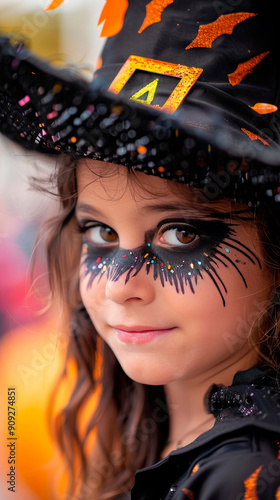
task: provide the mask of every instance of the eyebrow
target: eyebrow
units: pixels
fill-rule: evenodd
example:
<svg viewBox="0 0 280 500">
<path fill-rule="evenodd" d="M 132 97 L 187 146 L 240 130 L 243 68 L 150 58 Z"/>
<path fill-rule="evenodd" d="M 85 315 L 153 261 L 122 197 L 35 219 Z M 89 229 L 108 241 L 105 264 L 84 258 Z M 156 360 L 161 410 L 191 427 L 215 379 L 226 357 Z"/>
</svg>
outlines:
<svg viewBox="0 0 280 500">
<path fill-rule="evenodd" d="M 81 211 L 89 213 L 95 215 L 105 215 L 97 209 L 93 207 L 94 206 L 84 203 L 77 203 L 76 208 L 76 212 L 79 211 Z"/>
<path fill-rule="evenodd" d="M 180 211 L 184 211 L 184 212 L 188 211 L 198 213 L 203 215 L 204 211 L 202 211 L 197 208 L 193 208 L 189 209 L 186 205 L 182 204 L 174 203 L 163 203 L 161 204 L 152 204 L 146 205 L 139 210 L 141 212 L 151 211 L 154 212 L 161 212 Z M 86 212 L 95 215 L 105 215 L 100 211 L 96 208 L 91 205 L 84 203 L 78 203 L 75 210 Z"/>
<path fill-rule="evenodd" d="M 187 211 L 189 212 L 204 213 L 198 208 L 189 207 L 185 204 L 176 203 L 172 203 L 166 204 L 168 203 L 164 203 L 162 204 L 156 204 L 146 205 L 143 209 L 149 211 L 159 212 L 170 211 L 182 211 L 186 212 Z"/>
</svg>

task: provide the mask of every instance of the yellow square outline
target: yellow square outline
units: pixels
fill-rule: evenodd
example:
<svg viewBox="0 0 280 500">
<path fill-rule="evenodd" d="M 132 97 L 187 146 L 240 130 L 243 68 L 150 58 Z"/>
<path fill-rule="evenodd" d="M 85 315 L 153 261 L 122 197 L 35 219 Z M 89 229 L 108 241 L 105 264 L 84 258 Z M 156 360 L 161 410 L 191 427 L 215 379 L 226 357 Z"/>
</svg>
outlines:
<svg viewBox="0 0 280 500">
<path fill-rule="evenodd" d="M 190 67 L 152 59 L 139 56 L 130 55 L 112 82 L 108 90 L 117 95 L 122 89 L 136 69 L 180 78 L 179 82 L 162 107 L 158 106 L 154 106 L 151 104 L 146 104 L 149 106 L 158 108 L 170 113 L 172 113 L 178 108 L 182 101 L 196 82 L 203 70 L 202 68 Z"/>
</svg>

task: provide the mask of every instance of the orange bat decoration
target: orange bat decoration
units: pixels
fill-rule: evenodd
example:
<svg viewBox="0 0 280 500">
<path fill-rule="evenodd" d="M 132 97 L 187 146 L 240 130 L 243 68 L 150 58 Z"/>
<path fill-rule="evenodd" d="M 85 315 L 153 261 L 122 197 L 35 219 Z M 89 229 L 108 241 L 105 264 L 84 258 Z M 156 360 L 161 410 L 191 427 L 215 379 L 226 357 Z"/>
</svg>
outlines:
<svg viewBox="0 0 280 500">
<path fill-rule="evenodd" d="M 252 13 L 240 12 L 242 13 L 237 13 L 222 15 L 215 21 L 209 24 L 200 26 L 196 37 L 192 43 L 186 47 L 186 50 L 197 47 L 206 48 L 211 48 L 214 41 L 220 36 L 224 34 L 231 34 L 235 26 L 241 22 L 251 17 L 256 16 L 256 14 Z"/>
<path fill-rule="evenodd" d="M 146 6 L 146 16 L 138 33 L 142 33 L 147 27 L 153 24 L 161 21 L 161 15 L 162 13 L 168 5 L 173 3 L 173 0 L 153 0 L 148 4 Z"/>
<path fill-rule="evenodd" d="M 106 0 L 106 4 L 104 6 L 99 19 L 98 24 L 99 25 L 104 21 L 103 29 L 102 27 L 101 37 L 110 37 L 116 35 L 122 28 L 126 11 L 128 7 L 128 0 Z"/>
<path fill-rule="evenodd" d="M 277 111 L 278 107 L 274 105 L 266 103 L 257 103 L 253 106 L 250 107 L 259 114 L 266 114 L 271 113 Z M 280 460 L 280 456 L 279 454 L 279 458 Z"/>
<path fill-rule="evenodd" d="M 269 143 L 262 138 L 258 135 L 250 131 L 245 128 L 241 128 L 241 129 L 252 141 L 255 140 L 259 140 L 265 145 L 270 147 Z"/>
<path fill-rule="evenodd" d="M 228 75 L 229 82 L 230 82 L 233 86 L 240 83 L 246 75 L 252 72 L 254 68 L 265 56 L 269 54 L 269 50 L 252 58 L 242 63 L 238 64 L 237 69 L 232 73 Z"/>
<path fill-rule="evenodd" d="M 54 10 L 60 6 L 63 2 L 65 0 L 52 0 L 50 4 L 43 10 L 47 11 L 50 10 Z"/>
<path fill-rule="evenodd" d="M 258 478 L 260 472 L 263 466 L 261 466 L 244 481 L 245 491 L 244 500 L 257 500 L 258 498 L 256 490 L 256 485 Z"/>
</svg>

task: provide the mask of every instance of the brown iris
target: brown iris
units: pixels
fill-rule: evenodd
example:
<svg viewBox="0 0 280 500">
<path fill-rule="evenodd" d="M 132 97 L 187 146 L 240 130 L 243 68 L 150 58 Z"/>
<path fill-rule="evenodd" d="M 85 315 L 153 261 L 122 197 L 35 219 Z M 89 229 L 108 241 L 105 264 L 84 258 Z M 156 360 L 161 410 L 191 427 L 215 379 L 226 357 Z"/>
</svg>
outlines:
<svg viewBox="0 0 280 500">
<path fill-rule="evenodd" d="M 107 244 L 114 243 L 118 240 L 118 236 L 116 232 L 111 228 L 108 226 L 99 225 L 95 225 L 85 230 L 85 241 L 86 241 L 90 244 L 97 245 L 95 246 Z"/>
<path fill-rule="evenodd" d="M 105 227 L 101 226 L 100 229 L 100 235 L 103 240 L 110 243 L 110 242 L 114 242 L 118 239 L 118 235 L 117 234 L 114 230 L 109 227 Z"/>
<path fill-rule="evenodd" d="M 195 240 L 196 234 L 194 233 L 192 233 L 184 229 L 177 229 L 176 232 L 176 237 L 180 242 L 184 244 L 190 243 Z"/>
</svg>

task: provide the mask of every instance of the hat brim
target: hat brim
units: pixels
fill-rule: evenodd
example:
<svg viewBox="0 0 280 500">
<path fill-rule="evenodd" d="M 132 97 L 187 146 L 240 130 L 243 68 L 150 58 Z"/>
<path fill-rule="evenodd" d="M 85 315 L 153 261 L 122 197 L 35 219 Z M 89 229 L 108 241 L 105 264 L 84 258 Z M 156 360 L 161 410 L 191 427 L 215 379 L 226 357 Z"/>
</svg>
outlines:
<svg viewBox="0 0 280 500">
<path fill-rule="evenodd" d="M 69 154 L 80 158 L 87 157 L 137 168 L 144 172 L 202 188 L 218 173 L 226 170 L 230 176 L 232 163 L 237 166 L 223 193 L 229 196 L 228 192 L 237 180 L 236 168 L 239 176 L 248 178 L 248 171 L 253 171 L 255 177 L 263 174 L 268 165 L 270 178 L 268 184 L 276 185 L 279 181 L 278 170 L 280 166 L 280 147 L 275 144 L 265 144 L 260 140 L 251 140 L 242 130 L 242 119 L 238 127 L 227 125 L 227 117 L 221 108 L 217 113 L 217 107 L 202 109 L 199 102 L 192 101 L 188 110 L 188 118 L 179 110 L 171 115 L 155 108 L 123 99 L 107 91 L 101 78 L 89 82 L 68 70 L 55 68 L 33 55 L 21 45 L 12 43 L 6 38 L 0 38 L 0 131 L 11 139 L 25 148 L 48 154 Z M 207 111 L 207 119 L 203 123 L 197 118 L 204 116 Z M 234 198 L 243 197 L 239 188 L 239 196 L 235 193 L 231 193 Z"/>
</svg>

